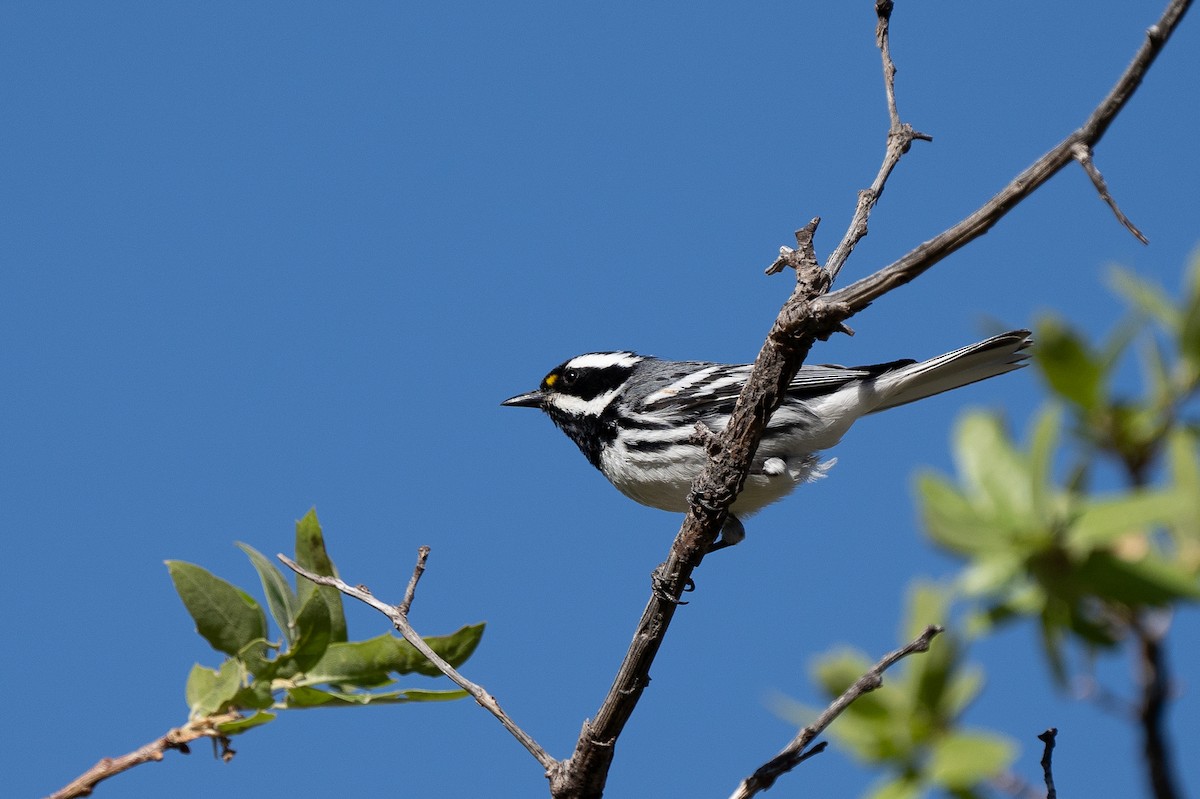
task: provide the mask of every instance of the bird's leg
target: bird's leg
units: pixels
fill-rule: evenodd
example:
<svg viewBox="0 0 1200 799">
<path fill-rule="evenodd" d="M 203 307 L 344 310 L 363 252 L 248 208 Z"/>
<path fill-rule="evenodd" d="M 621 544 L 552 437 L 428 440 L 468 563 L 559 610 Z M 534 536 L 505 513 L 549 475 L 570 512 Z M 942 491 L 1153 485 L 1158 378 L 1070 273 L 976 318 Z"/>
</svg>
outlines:
<svg viewBox="0 0 1200 799">
<path fill-rule="evenodd" d="M 720 538 L 710 546 L 707 555 L 717 551 L 740 543 L 746 536 L 744 526 L 736 516 L 729 514 L 722 528 Z"/>
</svg>

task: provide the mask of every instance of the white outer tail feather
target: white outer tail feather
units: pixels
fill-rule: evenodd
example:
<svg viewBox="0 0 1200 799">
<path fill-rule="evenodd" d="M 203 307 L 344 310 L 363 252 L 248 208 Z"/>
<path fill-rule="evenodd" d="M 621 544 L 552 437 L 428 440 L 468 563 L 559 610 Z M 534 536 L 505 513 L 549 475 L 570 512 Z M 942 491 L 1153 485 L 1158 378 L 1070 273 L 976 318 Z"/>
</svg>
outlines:
<svg viewBox="0 0 1200 799">
<path fill-rule="evenodd" d="M 1018 330 L 1002 334 L 925 361 L 902 367 L 877 378 L 874 387 L 883 400 L 870 413 L 896 407 L 1021 368 L 1029 355 L 1025 350 L 1033 343 L 1029 330 Z"/>
</svg>

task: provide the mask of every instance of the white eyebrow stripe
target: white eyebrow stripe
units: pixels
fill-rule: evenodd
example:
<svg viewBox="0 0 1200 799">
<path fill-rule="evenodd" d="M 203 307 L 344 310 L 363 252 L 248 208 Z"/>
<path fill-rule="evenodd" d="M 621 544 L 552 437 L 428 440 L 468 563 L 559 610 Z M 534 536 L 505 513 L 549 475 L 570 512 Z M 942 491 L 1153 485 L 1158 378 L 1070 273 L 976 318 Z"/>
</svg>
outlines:
<svg viewBox="0 0 1200 799">
<path fill-rule="evenodd" d="M 620 387 L 603 393 L 591 399 L 586 400 L 575 396 L 557 393 L 549 394 L 546 401 L 566 413 L 583 416 L 599 416 L 619 393 Z"/>
<path fill-rule="evenodd" d="M 592 368 L 601 369 L 614 366 L 631 367 L 644 359 L 631 352 L 609 352 L 607 353 L 590 353 L 578 356 L 568 361 L 564 366 L 574 368 Z"/>
</svg>

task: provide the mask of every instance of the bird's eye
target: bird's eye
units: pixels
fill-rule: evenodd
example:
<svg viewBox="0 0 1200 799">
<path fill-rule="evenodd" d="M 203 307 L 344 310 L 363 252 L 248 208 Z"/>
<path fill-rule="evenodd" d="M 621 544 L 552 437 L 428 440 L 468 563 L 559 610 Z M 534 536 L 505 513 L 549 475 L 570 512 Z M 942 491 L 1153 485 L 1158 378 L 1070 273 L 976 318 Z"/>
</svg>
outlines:
<svg viewBox="0 0 1200 799">
<path fill-rule="evenodd" d="M 578 379 L 578 371 L 574 369 L 568 369 L 563 372 L 562 379 L 564 385 L 571 385 Z"/>
</svg>

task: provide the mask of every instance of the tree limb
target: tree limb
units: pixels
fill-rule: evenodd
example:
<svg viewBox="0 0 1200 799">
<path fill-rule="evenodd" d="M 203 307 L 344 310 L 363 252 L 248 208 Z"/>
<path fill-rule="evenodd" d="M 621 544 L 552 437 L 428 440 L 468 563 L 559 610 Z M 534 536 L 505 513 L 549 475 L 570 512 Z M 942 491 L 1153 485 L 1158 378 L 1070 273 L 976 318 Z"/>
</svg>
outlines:
<svg viewBox="0 0 1200 799">
<path fill-rule="evenodd" d="M 665 561 L 654 572 L 654 589 L 612 685 L 595 718 L 585 722 L 573 754 L 551 785 L 551 794 L 560 799 L 587 799 L 601 796 L 614 753 L 615 743 L 649 682 L 649 670 L 693 572 L 716 539 L 728 515 L 728 509 L 744 485 L 750 463 L 772 412 L 780 405 L 791 382 L 815 340 L 846 329 L 842 321 L 849 314 L 840 303 L 820 301 L 832 283 L 834 273 L 819 266 L 812 241 L 821 219 L 815 218 L 796 232 L 797 249 L 784 248 L 768 274 L 789 266 L 796 271 L 796 286 L 773 324 L 723 434 L 705 437 L 709 462 L 688 493 L 690 509 Z M 901 145 L 905 130 L 917 137 L 910 127 L 899 124 L 895 107 L 892 64 L 887 33 L 892 3 L 885 1 L 877 3 L 877 39 L 883 55 L 885 83 L 892 122 L 883 165 L 871 188 L 862 193 L 850 230 L 829 263 L 840 266 L 854 246 L 866 233 L 866 222 L 890 173 L 913 139 Z"/>
<path fill-rule="evenodd" d="M 709 461 L 689 493 L 689 511 L 666 560 L 655 572 L 654 590 L 637 626 L 631 645 L 595 718 L 585 722 L 573 754 L 551 781 L 551 794 L 560 799 L 591 799 L 602 795 L 616 741 L 649 681 L 649 670 L 692 573 L 716 539 L 732 503 L 743 486 L 754 453 L 768 421 L 815 340 L 845 329 L 844 321 L 890 290 L 910 281 L 953 252 L 988 231 L 998 220 L 1071 160 L 1074 144 L 1094 145 L 1128 101 L 1188 7 L 1191 0 L 1172 0 L 1158 23 L 1151 27 L 1132 64 L 1081 128 L 1015 178 L 997 196 L 961 222 L 875 274 L 833 294 L 826 294 L 833 280 L 830 269 L 814 268 L 807 258 L 796 257 L 797 286 L 774 322 L 723 434 L 707 439 Z M 862 225 L 857 224 L 859 211 L 837 255 L 842 261 L 865 232 L 865 221 L 887 178 L 892 149 L 889 145 L 874 198 L 860 198 Z M 880 48 L 886 48 L 890 2 L 877 3 Z M 796 235 L 800 250 L 781 253 L 786 262 L 809 243 L 819 220 L 815 220 Z M 895 106 L 886 67 L 890 59 L 885 56 L 885 84 L 889 86 L 889 112 Z M 842 267 L 831 255 L 829 267 Z M 767 271 L 779 271 L 779 260 Z"/>
</svg>

